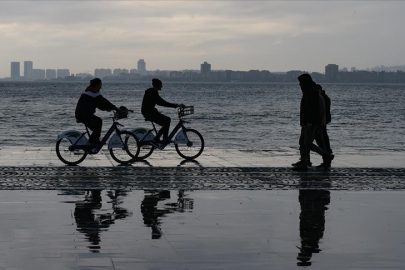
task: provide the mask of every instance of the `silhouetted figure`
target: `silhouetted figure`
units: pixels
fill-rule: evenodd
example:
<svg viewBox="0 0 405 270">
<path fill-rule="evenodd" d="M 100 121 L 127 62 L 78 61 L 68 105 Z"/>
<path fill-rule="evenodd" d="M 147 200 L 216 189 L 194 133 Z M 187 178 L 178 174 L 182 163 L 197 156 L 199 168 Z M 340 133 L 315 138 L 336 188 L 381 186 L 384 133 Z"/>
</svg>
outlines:
<svg viewBox="0 0 405 270">
<path fill-rule="evenodd" d="M 88 141 L 92 144 L 100 144 L 100 139 L 102 127 L 102 119 L 94 115 L 97 109 L 104 111 L 118 110 L 118 108 L 101 95 L 100 91 L 102 87 L 102 82 L 99 78 L 95 78 L 90 81 L 90 85 L 86 88 L 84 93 L 80 97 L 76 107 L 75 115 L 77 122 L 85 124 L 92 132 Z"/>
<path fill-rule="evenodd" d="M 144 224 L 152 229 L 152 239 L 160 239 L 162 235 L 160 228 L 160 223 L 159 218 L 171 212 L 170 210 L 162 209 L 157 209 L 158 202 L 163 200 L 170 199 L 170 191 L 166 190 L 161 191 L 157 191 L 150 193 L 152 194 L 147 195 L 145 190 L 145 196 L 141 204 L 141 211 L 143 216 Z"/>
<path fill-rule="evenodd" d="M 181 107 L 185 106 L 182 104 L 178 104 L 170 103 L 166 101 L 159 95 L 159 91 L 161 90 L 163 86 L 162 82 L 158 79 L 154 78 L 152 81 L 152 85 L 153 87 L 146 90 L 143 98 L 141 110 L 142 114 L 145 118 L 145 120 L 153 122 L 161 126 L 161 128 L 158 132 L 155 137 L 150 143 L 154 146 L 160 148 L 160 143 L 159 139 L 163 134 L 163 140 L 162 144 L 165 145 L 168 143 L 168 137 L 171 120 L 171 118 L 167 116 L 160 113 L 155 107 L 157 105 L 165 107 L 170 107 L 174 108 Z"/>
<path fill-rule="evenodd" d="M 161 191 L 151 191 L 149 192 L 145 191 L 145 196 L 141 204 L 141 211 L 143 216 L 144 224 L 152 229 L 152 239 L 160 239 L 163 234 L 160 228 L 161 223 L 160 219 L 170 213 L 179 212 L 184 212 L 185 209 L 193 209 L 193 199 L 186 198 L 186 196 L 183 189 L 178 192 L 178 199 L 176 203 L 166 203 L 164 207 L 158 207 L 158 203 L 165 200 L 170 199 L 170 190 L 163 190 Z"/>
<path fill-rule="evenodd" d="M 301 246 L 299 247 L 300 251 L 297 258 L 298 262 L 297 263 L 298 266 L 310 266 L 313 253 L 318 253 L 322 250 L 319 247 L 319 241 L 323 238 L 325 227 L 325 211 L 328 209 L 327 206 L 330 202 L 330 192 L 328 188 L 330 185 L 329 179 L 324 179 L 326 185 L 325 189 L 319 189 L 319 187 L 314 187 L 317 189 L 311 189 L 307 186 L 301 184 L 299 192 L 299 200 L 301 208 L 300 219 L 300 230 Z"/>
<path fill-rule="evenodd" d="M 78 231 L 84 234 L 91 245 L 87 247 L 94 253 L 98 253 L 101 248 L 100 241 L 101 243 L 100 233 L 108 228 L 115 223 L 115 220 L 124 219 L 131 214 L 128 210 L 119 206 L 122 202 L 121 197 L 126 195 L 126 192 L 116 191 L 108 191 L 107 194 L 111 200 L 112 208 L 112 212 L 107 213 L 104 211 L 99 214 L 95 213 L 102 208 L 102 203 L 101 190 L 92 190 L 86 194 L 84 201 L 77 201 L 75 208 L 74 215 Z"/>
<path fill-rule="evenodd" d="M 85 235 L 87 240 L 92 244 L 89 248 L 91 252 L 99 252 L 100 246 L 100 224 L 95 215 L 94 211 L 101 208 L 101 192 L 102 191 L 98 190 L 91 191 L 91 196 L 86 196 L 84 201 L 77 201 L 74 213 L 75 221 L 76 219 L 77 230 Z"/>
<path fill-rule="evenodd" d="M 309 74 L 301 74 L 298 78 L 302 92 L 302 96 L 300 108 L 300 123 L 301 127 L 300 146 L 300 161 L 294 164 L 293 170 L 300 171 L 307 171 L 310 164 L 310 150 L 314 151 L 322 156 L 324 164 L 330 164 L 334 156 L 326 151 L 322 136 L 322 128 L 326 125 L 325 103 L 317 88 L 315 83 Z M 314 140 L 319 136 L 319 147 L 313 144 Z"/>
<path fill-rule="evenodd" d="M 325 102 L 325 109 L 326 123 L 323 129 L 322 130 L 322 135 L 326 149 L 327 152 L 329 153 L 333 153 L 333 152 L 330 146 L 330 142 L 329 137 L 327 131 L 327 126 L 331 121 L 331 101 L 329 97 L 326 93 L 325 90 L 323 90 L 321 85 L 317 84 L 317 87 L 323 98 Z"/>
</svg>

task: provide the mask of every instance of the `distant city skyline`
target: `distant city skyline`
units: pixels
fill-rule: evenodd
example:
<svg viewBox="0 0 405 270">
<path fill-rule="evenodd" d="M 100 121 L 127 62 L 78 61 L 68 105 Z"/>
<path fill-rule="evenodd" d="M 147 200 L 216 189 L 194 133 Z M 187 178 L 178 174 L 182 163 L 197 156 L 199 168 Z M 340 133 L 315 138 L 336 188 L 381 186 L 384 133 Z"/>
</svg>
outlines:
<svg viewBox="0 0 405 270">
<path fill-rule="evenodd" d="M 144 59 L 138 59 L 138 69 L 127 69 L 115 68 L 117 69 L 103 68 L 95 69 L 93 73 L 70 73 L 69 69 L 33 69 L 34 65 L 33 61 L 24 61 L 24 76 L 19 76 L 20 72 L 20 62 L 11 62 L 10 67 L 10 74 L 12 75 L 4 80 L 21 81 L 55 80 L 82 81 L 97 77 L 107 81 L 132 81 L 149 80 L 151 76 L 172 81 L 194 81 L 217 82 L 296 82 L 298 76 L 304 73 L 308 73 L 318 82 L 337 83 L 341 82 L 362 83 L 405 83 L 405 66 L 395 72 L 357 70 L 356 67 L 351 67 L 349 73 L 349 69 L 345 67 L 339 69 L 339 65 L 335 64 L 327 64 L 324 69 L 324 73 L 318 72 L 312 72 L 305 70 L 292 70 L 285 72 L 271 72 L 267 70 L 253 70 L 245 71 L 223 70 L 215 70 L 211 68 L 211 64 L 206 61 L 200 65 L 200 70 L 186 70 L 178 71 L 162 70 L 148 71 L 146 68 L 146 63 Z M 380 66 L 375 69 L 384 69 L 384 66 Z M 401 68 L 401 66 L 396 67 Z"/>
<path fill-rule="evenodd" d="M 115 68 L 114 69 L 108 68 L 98 68 L 94 69 L 94 72 L 89 71 L 84 73 L 82 72 L 75 73 L 70 71 L 70 69 L 56 69 L 34 68 L 34 61 L 24 61 L 23 71 L 20 67 L 20 62 L 11 62 L 10 67 L 9 76 L 0 79 L 9 78 L 14 80 L 19 79 L 37 80 L 63 78 L 70 76 L 76 76 L 82 78 L 84 78 L 92 76 L 102 78 L 108 76 L 117 76 L 123 74 L 138 74 L 144 76 L 149 74 L 153 74 L 160 71 L 164 72 L 192 70 L 196 71 L 199 69 L 168 70 L 161 70 L 159 69 L 150 71 L 146 69 L 146 61 L 140 58 L 137 62 L 137 69 Z M 339 69 L 339 64 L 327 64 L 324 68 L 323 72 L 310 71 L 308 70 L 298 71 L 300 72 L 318 73 L 325 74 L 327 81 L 336 81 L 338 71 L 348 72 L 349 68 L 345 67 Z M 200 64 L 200 72 L 202 77 L 209 78 L 208 74 L 212 71 L 222 71 L 219 69 L 211 68 L 211 64 L 206 61 Z M 380 66 L 372 67 L 379 70 L 384 70 L 384 66 L 380 65 Z M 299 69 L 293 69 L 286 71 L 277 71 L 287 73 L 296 71 Z M 350 67 L 350 72 L 351 71 L 360 70 L 355 67 Z M 228 70 L 231 71 L 241 71 L 237 70 L 225 69 L 224 71 Z M 405 70 L 405 65 L 403 66 L 397 66 Z M 255 71 L 260 69 L 251 69 Z M 264 71 L 269 72 L 269 70 L 261 70 Z M 365 69 L 370 71 L 370 68 Z"/>
<path fill-rule="evenodd" d="M 200 63 L 207 61 L 215 70 L 253 70 L 286 71 L 295 69 L 322 72 L 326 63 L 335 63 L 342 67 L 364 69 L 379 65 L 392 66 L 405 64 L 405 35 L 398 34 L 405 21 L 405 1 L 127 1 L 0 1 L 0 47 L 2 54 L 0 65 L 0 77 L 10 77 L 10 63 L 31 60 L 35 63 L 34 68 L 69 68 L 72 73 L 88 73 L 97 68 L 124 68 L 129 70 L 137 67 L 137 59 L 145 59 L 148 70 L 171 70 L 198 69 Z"/>
</svg>

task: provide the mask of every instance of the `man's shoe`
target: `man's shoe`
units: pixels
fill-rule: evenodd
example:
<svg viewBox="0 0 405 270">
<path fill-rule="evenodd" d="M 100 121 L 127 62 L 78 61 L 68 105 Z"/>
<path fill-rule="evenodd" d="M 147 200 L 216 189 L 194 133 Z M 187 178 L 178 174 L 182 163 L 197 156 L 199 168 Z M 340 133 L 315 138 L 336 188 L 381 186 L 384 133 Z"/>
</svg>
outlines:
<svg viewBox="0 0 405 270">
<path fill-rule="evenodd" d="M 331 167 L 331 163 L 334 158 L 334 155 L 332 154 L 328 154 L 328 156 L 327 156 L 323 159 L 324 161 L 323 160 L 324 167 L 328 168 Z"/>
<path fill-rule="evenodd" d="M 294 167 L 300 166 L 301 162 L 301 160 L 297 162 L 292 164 L 290 164 Z M 313 166 L 312 165 L 312 162 L 308 162 L 307 165 L 309 167 Z"/>
<path fill-rule="evenodd" d="M 319 165 L 315 167 L 318 169 L 329 169 L 331 166 L 331 164 L 320 163 L 322 164 Z"/>
<path fill-rule="evenodd" d="M 308 171 L 308 169 L 307 162 L 302 160 L 298 162 L 297 162 L 293 168 L 293 171 Z"/>
</svg>

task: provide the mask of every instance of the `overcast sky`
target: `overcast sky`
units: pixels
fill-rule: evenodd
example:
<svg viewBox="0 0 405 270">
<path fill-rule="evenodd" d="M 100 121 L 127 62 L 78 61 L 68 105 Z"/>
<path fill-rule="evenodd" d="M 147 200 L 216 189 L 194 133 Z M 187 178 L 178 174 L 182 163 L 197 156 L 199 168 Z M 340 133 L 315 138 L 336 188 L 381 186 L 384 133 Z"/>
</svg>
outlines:
<svg viewBox="0 0 405 270">
<path fill-rule="evenodd" d="M 208 61 L 213 69 L 286 71 L 294 69 L 324 72 L 324 65 L 334 63 L 342 67 L 368 68 L 378 65 L 405 65 L 405 1 L 127 1 L 0 1 L 0 77 L 10 77 L 10 62 L 19 61 L 32 60 L 35 68 L 68 68 L 72 73 L 93 72 L 95 68 L 136 68 L 138 59 L 145 59 L 148 70 L 170 70 L 199 69 L 201 63 Z"/>
</svg>

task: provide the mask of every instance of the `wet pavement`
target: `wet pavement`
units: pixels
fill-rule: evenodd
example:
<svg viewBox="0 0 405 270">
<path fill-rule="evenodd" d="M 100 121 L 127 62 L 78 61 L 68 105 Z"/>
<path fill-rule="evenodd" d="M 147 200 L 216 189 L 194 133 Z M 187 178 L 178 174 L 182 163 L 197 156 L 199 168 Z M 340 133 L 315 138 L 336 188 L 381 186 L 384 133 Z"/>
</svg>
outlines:
<svg viewBox="0 0 405 270">
<path fill-rule="evenodd" d="M 138 162 L 128 166 L 117 166 L 106 151 L 101 154 L 88 157 L 80 166 L 65 166 L 58 160 L 52 147 L 31 148 L 3 147 L 0 151 L 0 270 L 43 269 L 291 269 L 303 268 L 314 269 L 402 269 L 405 261 L 405 212 L 402 207 L 405 203 L 405 152 L 392 150 L 378 151 L 374 149 L 337 149 L 332 169 L 328 171 L 312 169 L 307 172 L 291 172 L 290 164 L 298 159 L 296 150 L 287 148 L 260 151 L 209 149 L 195 162 L 183 162 L 173 150 L 154 153 L 147 162 Z M 314 157 L 312 163 L 317 164 L 321 160 Z"/>
<path fill-rule="evenodd" d="M 310 269 L 402 269 L 405 262 L 405 213 L 402 206 L 405 202 L 404 192 L 386 191 L 379 192 L 331 191 L 324 189 L 301 189 L 282 191 L 271 190 L 265 191 L 126 191 L 0 191 L 1 223 L 0 269 L 212 269 L 294 269 L 306 266 Z"/>
<path fill-rule="evenodd" d="M 207 147 L 194 165 L 205 167 L 290 167 L 291 163 L 297 162 L 299 157 L 298 149 L 287 147 L 271 149 L 257 150 L 233 149 L 220 149 Z M 364 167 L 373 168 L 404 168 L 405 160 L 405 151 L 394 149 L 358 148 L 342 148 L 338 149 L 334 149 L 335 158 L 333 161 L 333 167 L 341 167 L 360 168 Z M 0 166 L 44 166 L 57 167 L 66 166 L 57 158 L 54 146 L 48 147 L 0 147 Z M 169 167 L 188 166 L 194 164 L 185 162 L 175 151 L 173 147 L 171 145 L 163 151 L 154 151 L 150 158 L 145 163 L 139 162 L 135 163 L 131 166 L 138 167 Z M 101 152 L 95 155 L 90 155 L 79 165 L 83 167 L 105 167 L 120 166 L 111 157 L 108 151 L 104 148 Z M 320 157 L 315 154 L 311 156 L 313 165 L 319 165 L 322 161 Z"/>
</svg>

